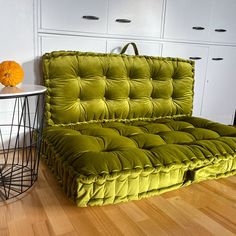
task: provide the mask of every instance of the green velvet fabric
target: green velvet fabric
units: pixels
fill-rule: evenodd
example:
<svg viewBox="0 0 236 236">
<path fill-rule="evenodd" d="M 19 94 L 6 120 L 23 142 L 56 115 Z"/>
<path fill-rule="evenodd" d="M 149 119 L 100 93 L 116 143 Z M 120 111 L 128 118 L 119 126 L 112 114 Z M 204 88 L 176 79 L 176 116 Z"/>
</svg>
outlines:
<svg viewBox="0 0 236 236">
<path fill-rule="evenodd" d="M 80 207 L 117 203 L 141 198 L 158 194 L 196 182 L 208 179 L 230 176 L 236 173 L 236 129 L 231 127 L 200 118 L 191 117 L 193 94 L 193 83 L 194 67 L 193 62 L 181 59 L 103 54 L 72 52 L 54 52 L 43 56 L 43 64 L 45 84 L 48 89 L 46 97 L 46 119 L 48 127 L 44 129 L 41 154 L 62 185 L 69 198 L 73 199 Z"/>
<path fill-rule="evenodd" d="M 45 84 L 48 87 L 46 99 L 46 120 L 49 125 L 69 125 L 82 122 L 95 121 L 112 120 L 149 119 L 154 119 L 158 117 L 173 117 L 191 115 L 192 110 L 193 92 L 193 81 L 194 71 L 193 62 L 185 60 L 173 58 L 168 59 L 153 57 L 104 54 L 73 52 L 56 52 L 44 55 L 43 64 Z"/>
<path fill-rule="evenodd" d="M 92 124 L 83 124 L 73 129 L 61 127 L 48 127 L 44 132 L 43 154 L 54 172 L 61 181 L 69 197 L 76 201 L 78 206 L 109 204 L 153 195 L 198 181 L 236 174 L 236 129 L 206 120 L 192 117 L 186 117 L 175 120 L 171 119 L 161 119 L 154 122 L 136 121 L 124 124 L 119 122 Z"/>
</svg>

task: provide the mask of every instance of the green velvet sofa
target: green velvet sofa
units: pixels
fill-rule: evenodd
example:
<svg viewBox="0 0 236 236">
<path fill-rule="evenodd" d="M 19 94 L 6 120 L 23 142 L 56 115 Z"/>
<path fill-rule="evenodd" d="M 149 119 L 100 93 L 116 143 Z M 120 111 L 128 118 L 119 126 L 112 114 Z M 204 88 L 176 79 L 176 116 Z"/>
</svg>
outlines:
<svg viewBox="0 0 236 236">
<path fill-rule="evenodd" d="M 60 51 L 45 54 L 42 61 L 43 65 L 44 84 L 47 88 L 45 113 L 47 125 L 44 129 L 42 142 L 41 155 L 55 175 L 69 198 L 76 202 L 79 207 L 110 204 L 139 199 L 158 194 L 185 186 L 195 182 L 229 176 L 236 174 L 236 128 L 217 123 L 201 118 L 191 117 L 192 111 L 194 79 L 194 62 L 189 60 L 143 56 L 134 56 L 111 54 L 88 53 L 71 51 Z"/>
</svg>

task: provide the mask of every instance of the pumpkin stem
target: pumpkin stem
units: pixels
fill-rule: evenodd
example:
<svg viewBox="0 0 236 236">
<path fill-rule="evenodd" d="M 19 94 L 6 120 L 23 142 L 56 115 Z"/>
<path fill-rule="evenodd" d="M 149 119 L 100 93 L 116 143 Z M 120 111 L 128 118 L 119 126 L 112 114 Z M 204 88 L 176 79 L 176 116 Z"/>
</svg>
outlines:
<svg viewBox="0 0 236 236">
<path fill-rule="evenodd" d="M 8 78 L 12 76 L 11 75 L 10 73 L 5 73 L 4 76 Z"/>
</svg>

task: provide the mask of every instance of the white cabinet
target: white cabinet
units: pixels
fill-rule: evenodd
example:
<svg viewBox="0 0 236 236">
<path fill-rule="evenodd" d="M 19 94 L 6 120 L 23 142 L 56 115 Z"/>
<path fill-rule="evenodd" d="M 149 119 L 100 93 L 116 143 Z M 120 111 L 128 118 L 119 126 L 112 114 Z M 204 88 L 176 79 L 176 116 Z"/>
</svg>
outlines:
<svg viewBox="0 0 236 236">
<path fill-rule="evenodd" d="M 208 56 L 208 47 L 204 46 L 188 44 L 165 43 L 164 43 L 163 46 L 162 56 L 167 57 L 176 57 L 193 60 L 195 61 L 195 74 L 194 93 L 193 114 L 195 116 L 200 116 L 201 114 L 202 101 L 203 97 L 204 87 L 206 72 Z"/>
<path fill-rule="evenodd" d="M 203 42 L 214 44 L 214 42 L 225 44 L 230 43 L 236 44 L 236 29 L 235 25 L 236 21 L 236 0 L 197 0 L 166 0 L 166 4 L 164 38 L 181 42 L 194 41 L 199 44 Z M 225 46 L 209 46 L 210 48 L 208 61 L 198 60 L 196 63 L 196 77 L 195 86 L 194 109 L 194 115 L 199 115 L 217 121 L 228 124 L 232 124 L 235 113 L 236 105 L 236 80 L 234 77 L 234 73 L 236 58 L 236 51 L 235 47 Z M 163 50 L 163 56 L 169 50 L 164 43 Z M 185 57 L 185 55 L 168 52 L 172 53 L 168 55 Z M 172 48 L 173 52 L 177 52 L 179 47 Z M 207 79 L 205 85 L 203 77 Z M 189 48 L 187 57 L 191 51 Z M 202 111 L 200 109 L 202 103 Z M 207 71 L 205 76 L 206 67 Z"/>
<path fill-rule="evenodd" d="M 166 10 L 165 17 L 165 22 L 164 37 L 170 39 L 193 40 L 197 40 L 204 41 L 208 39 L 211 7 L 211 0 L 167 0 Z"/>
<path fill-rule="evenodd" d="M 235 15 L 236 9 L 236 1 L 234 0 L 223 0 L 225 1 L 219 0 L 213 0 L 214 4 L 212 6 L 212 14 L 210 28 L 210 41 L 223 42 L 236 43 L 236 27 L 235 25 L 236 21 L 236 13 Z"/>
<path fill-rule="evenodd" d="M 232 43 L 236 43 L 236 29 L 235 25 L 236 19 L 236 0 L 197 0 L 199 1 L 191 0 L 167 0 L 165 19 L 165 26 L 164 37 L 166 38 L 173 39 L 203 41 L 220 42 Z"/>
<path fill-rule="evenodd" d="M 105 52 L 106 50 L 106 40 L 102 39 L 93 38 L 87 37 L 67 36 L 53 36 L 43 35 L 45 36 L 41 36 L 41 54 L 48 52 L 62 50 L 74 50 L 78 51 L 95 52 Z"/>
<path fill-rule="evenodd" d="M 160 37 L 162 17 L 163 0 L 119 0 L 120 1 L 114 0 L 110 0 L 109 3 L 108 31 L 109 34 L 132 35 L 146 37 Z"/>
<path fill-rule="evenodd" d="M 119 53 L 122 47 L 129 42 L 133 42 L 137 44 L 140 55 L 180 57 L 195 60 L 195 77 L 193 116 L 201 116 L 228 124 L 232 123 L 236 107 L 236 94 L 235 90 L 236 84 L 234 74 L 236 58 L 236 0 L 130 0 L 38 0 L 38 22 L 39 50 L 41 54 L 57 50 L 70 50 Z M 125 54 L 134 54 L 131 45 Z"/>
<path fill-rule="evenodd" d="M 140 55 L 155 56 L 160 56 L 161 54 L 161 43 L 153 42 L 146 42 L 130 40 L 125 41 L 123 40 L 108 40 L 107 43 L 107 52 L 110 53 L 120 53 L 121 49 L 128 43 L 132 41 L 133 42 L 136 44 Z M 125 54 L 134 55 L 134 51 L 131 44 L 125 53 Z"/>
<path fill-rule="evenodd" d="M 203 103 L 202 111 L 202 115 L 207 118 L 220 122 L 227 124 L 232 124 L 235 112 L 236 106 L 236 80 L 234 71 L 236 66 L 236 47 L 218 46 L 211 46 L 209 53 L 209 59 L 206 77 L 207 78 L 205 87 Z"/>
<path fill-rule="evenodd" d="M 107 28 L 107 16 L 108 0 L 58 0 L 40 0 L 40 6 L 41 28 L 48 30 L 71 31 L 93 32 L 98 33 L 105 33 Z"/>
</svg>

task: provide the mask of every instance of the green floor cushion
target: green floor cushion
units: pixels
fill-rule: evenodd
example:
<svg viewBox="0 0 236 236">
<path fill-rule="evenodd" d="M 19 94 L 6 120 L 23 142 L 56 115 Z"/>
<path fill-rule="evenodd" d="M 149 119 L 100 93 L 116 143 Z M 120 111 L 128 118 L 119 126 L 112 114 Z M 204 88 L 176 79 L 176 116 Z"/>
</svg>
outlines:
<svg viewBox="0 0 236 236">
<path fill-rule="evenodd" d="M 60 127 L 48 127 L 44 132 L 43 154 L 51 168 L 61 182 L 69 197 L 76 201 L 78 206 L 99 205 L 121 202 L 153 195 L 183 186 L 198 181 L 236 174 L 236 129 L 199 118 L 190 117 L 175 119 L 163 119 L 153 122 L 138 121 L 126 123 L 115 122 L 92 124 L 84 124 L 72 129 Z"/>
<path fill-rule="evenodd" d="M 236 129 L 231 127 L 199 118 L 191 117 L 192 112 L 194 80 L 194 62 L 176 58 L 165 58 L 145 56 L 133 56 L 110 54 L 73 52 L 62 51 L 49 53 L 43 56 L 43 66 L 44 82 L 47 87 L 45 117 L 48 128 L 44 128 L 41 154 L 57 177 L 69 198 L 73 199 L 80 207 L 96 205 L 111 204 L 154 195 L 184 186 L 194 182 L 236 174 Z"/>
</svg>

